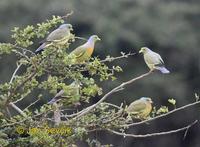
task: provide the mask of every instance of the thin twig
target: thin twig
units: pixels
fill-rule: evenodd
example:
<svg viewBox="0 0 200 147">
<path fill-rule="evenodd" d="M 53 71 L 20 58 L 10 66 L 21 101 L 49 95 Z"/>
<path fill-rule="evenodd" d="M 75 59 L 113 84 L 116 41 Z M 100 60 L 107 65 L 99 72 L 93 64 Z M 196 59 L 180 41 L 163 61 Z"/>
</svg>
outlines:
<svg viewBox="0 0 200 147">
<path fill-rule="evenodd" d="M 63 117 L 67 118 L 74 117 L 82 113 L 80 112 L 82 111 L 71 114 L 67 115 L 65 114 Z M 118 109 L 120 109 L 122 108 L 118 106 L 113 104 L 104 102 L 104 104 L 106 104 L 110 106 L 114 107 Z M 87 108 L 86 107 L 86 109 L 87 109 Z M 61 111 L 62 111 L 62 110 L 61 109 Z"/>
<path fill-rule="evenodd" d="M 24 96 L 20 98 L 13 102 L 15 104 L 24 99 L 26 97 Z"/>
<path fill-rule="evenodd" d="M 17 67 L 13 73 L 9 83 L 10 85 L 13 81 L 13 79 L 14 79 L 17 72 L 20 68 L 22 66 L 21 62 L 18 66 L 17 64 Z"/>
<path fill-rule="evenodd" d="M 18 107 L 12 102 L 10 102 L 9 105 L 13 108 L 20 114 L 25 117 L 26 117 L 26 114 Z M 19 64 L 18 66 L 17 64 L 17 67 L 12 75 L 11 79 L 9 83 L 11 84 L 13 82 L 13 78 L 14 79 L 17 72 L 20 68 L 22 65 L 23 64 Z M 8 109 L 8 108 L 7 107 L 7 109 Z"/>
<path fill-rule="evenodd" d="M 68 115 L 64 115 L 65 118 L 68 118 L 78 116 L 76 115 L 80 114 L 81 111 L 79 112 Z"/>
<path fill-rule="evenodd" d="M 35 53 L 30 50 L 29 50 L 25 48 L 20 47 L 15 44 L 14 46 L 13 44 L 13 48 L 19 49 L 26 53 L 27 52 L 32 53 L 30 54 L 35 55 Z"/>
<path fill-rule="evenodd" d="M 67 18 L 74 13 L 72 10 L 70 12 L 60 18 Z"/>
<path fill-rule="evenodd" d="M 138 53 L 130 53 L 126 54 L 121 55 L 123 56 L 113 57 L 107 58 L 105 59 L 100 61 L 101 63 L 108 62 L 112 62 L 112 61 L 124 58 L 129 58 L 127 57 L 135 55 Z"/>
<path fill-rule="evenodd" d="M 75 36 L 74 38 L 76 38 L 82 40 L 87 41 L 87 39 L 82 37 Z"/>
<path fill-rule="evenodd" d="M 104 102 L 101 104 L 105 104 L 113 107 L 119 109 L 120 109 L 122 108 L 118 106 L 110 103 Z"/>
<path fill-rule="evenodd" d="M 32 106 L 37 103 L 40 99 L 37 99 L 37 100 L 33 102 L 30 104 L 25 108 L 24 109 L 23 111 L 30 108 Z"/>
<path fill-rule="evenodd" d="M 114 117 L 110 119 L 106 119 L 108 120 L 102 122 L 103 124 L 107 124 L 111 122 L 112 122 L 122 116 L 123 112 L 123 108 L 122 110 L 121 108 L 122 111 L 120 111 L 117 113 L 115 114 L 118 114 Z"/>
<path fill-rule="evenodd" d="M 28 56 L 24 53 L 20 53 L 22 52 L 15 50 L 11 50 L 22 57 L 26 58 L 26 60 L 30 62 L 30 60 Z"/>
<path fill-rule="evenodd" d="M 143 135 L 129 134 L 124 133 L 109 129 L 105 128 L 107 129 L 104 129 L 115 134 L 118 135 L 126 137 L 141 138 L 151 137 L 165 135 L 176 133 L 184 130 L 188 130 L 190 128 L 198 122 L 198 120 L 195 120 L 195 121 L 188 125 L 184 127 L 177 129 L 163 132 L 155 133 L 145 134 Z"/>
</svg>

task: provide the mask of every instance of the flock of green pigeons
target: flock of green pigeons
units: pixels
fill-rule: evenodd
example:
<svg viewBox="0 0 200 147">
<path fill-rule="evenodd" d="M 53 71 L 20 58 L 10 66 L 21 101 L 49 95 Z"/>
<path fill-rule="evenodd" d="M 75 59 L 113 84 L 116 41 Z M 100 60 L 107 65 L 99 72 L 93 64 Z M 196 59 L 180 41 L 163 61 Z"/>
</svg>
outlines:
<svg viewBox="0 0 200 147">
<path fill-rule="evenodd" d="M 35 52 L 37 54 L 44 50 L 46 48 L 54 44 L 58 44 L 63 45 L 68 42 L 69 38 L 69 36 L 73 30 L 72 25 L 70 24 L 62 24 L 56 29 L 50 33 Z M 163 59 L 161 57 L 158 53 L 152 51 L 152 50 L 147 47 L 142 47 L 139 52 L 143 54 L 145 63 L 146 63 L 150 70 L 151 71 L 153 71 L 157 70 L 164 74 L 167 74 L 171 72 L 169 70 L 165 68 Z M 152 110 L 152 102 L 151 98 L 145 97 L 143 97 L 133 102 L 126 108 L 126 112 L 132 115 L 132 116 L 136 116 L 142 119 L 147 118 L 151 112 Z M 91 35 L 87 41 L 87 42 L 73 50 L 70 54 L 71 54 L 75 55 L 77 63 L 81 63 L 89 60 L 94 50 L 94 48 L 96 41 L 101 40 L 97 35 Z M 69 95 L 69 93 L 74 94 L 79 94 L 79 89 L 80 83 L 74 82 L 72 83 L 65 89 L 60 90 L 55 96 L 48 104 L 52 104 L 57 102 L 63 97 L 68 97 L 64 95 Z"/>
</svg>

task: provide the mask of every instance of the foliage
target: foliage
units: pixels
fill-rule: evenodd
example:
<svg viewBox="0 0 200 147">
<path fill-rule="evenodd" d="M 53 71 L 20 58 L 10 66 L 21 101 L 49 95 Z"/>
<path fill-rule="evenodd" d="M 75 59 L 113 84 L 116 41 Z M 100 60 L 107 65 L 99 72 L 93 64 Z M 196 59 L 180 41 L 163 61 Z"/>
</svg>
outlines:
<svg viewBox="0 0 200 147">
<path fill-rule="evenodd" d="M 40 54 L 36 55 L 30 50 L 35 40 L 43 38 L 48 32 L 52 28 L 64 23 L 64 17 L 57 16 L 53 16 L 53 18 L 37 25 L 36 26 L 30 25 L 24 28 L 20 28 L 16 27 L 12 30 L 13 34 L 14 43 L 0 43 L 0 55 L 5 55 L 9 56 L 13 54 L 17 56 L 16 68 L 9 82 L 6 82 L 0 85 L 0 129 L 0 145 L 3 146 L 29 146 L 30 144 L 33 146 L 68 146 L 76 143 L 77 140 L 86 140 L 90 146 L 96 145 L 100 146 L 102 144 L 97 140 L 92 140 L 88 138 L 89 134 L 95 131 L 104 130 L 120 130 L 121 132 L 125 132 L 127 128 L 127 124 L 134 123 L 134 120 L 127 119 L 124 112 L 123 105 L 119 107 L 113 104 L 103 102 L 103 98 L 105 99 L 106 95 L 96 104 L 85 108 L 81 111 L 78 112 L 77 103 L 85 104 L 89 103 L 92 97 L 100 96 L 104 93 L 99 83 L 106 81 L 112 81 L 117 79 L 115 74 L 123 71 L 121 67 L 116 65 L 112 66 L 106 64 L 106 62 L 111 62 L 116 59 L 121 58 L 126 58 L 130 56 L 123 53 L 121 57 L 115 58 L 108 55 L 104 61 L 97 57 L 91 58 L 90 61 L 79 64 L 77 64 L 75 56 L 69 54 L 68 50 L 72 43 L 76 41 L 74 34 L 71 34 L 67 44 L 62 46 L 54 45 L 48 47 Z M 42 99 L 46 99 L 46 93 L 55 95 L 59 89 L 64 89 L 70 93 L 70 98 L 68 97 L 64 99 L 59 103 L 54 103 L 53 105 L 43 104 L 37 108 L 31 109 L 29 108 Z M 16 103 L 23 100 L 32 94 L 38 90 L 43 92 L 36 96 L 38 99 L 23 108 L 16 107 Z M 77 81 L 80 83 L 79 94 L 78 96 L 72 92 L 70 92 L 70 85 L 73 81 Z M 169 111 L 166 106 L 163 106 L 151 114 L 153 118 Z M 120 86 L 113 93 L 123 89 L 125 85 L 124 83 Z M 20 114 L 18 115 L 11 113 L 10 108 L 11 107 Z M 173 98 L 168 101 L 175 106 L 176 102 Z M 19 68 L 23 68 L 23 72 L 18 73 Z M 150 74 L 149 72 L 145 75 L 139 77 L 141 78 Z M 134 81 L 138 78 L 132 80 Z"/>
<path fill-rule="evenodd" d="M 62 137 L 57 134 L 50 134 L 45 131 L 40 131 L 40 129 L 33 133 L 29 130 L 32 128 L 40 128 L 44 126 L 48 123 L 48 125 L 53 126 L 52 122 L 48 120 L 49 116 L 53 114 L 54 107 L 46 104 L 39 108 L 32 111 L 28 108 L 31 104 L 22 110 L 25 114 L 25 118 L 19 115 L 9 117 L 9 107 L 10 102 L 19 102 L 38 89 L 46 91 L 53 94 L 56 94 L 58 89 L 64 89 L 68 91 L 67 87 L 69 82 L 75 81 L 79 81 L 81 84 L 79 97 L 73 97 L 70 99 L 64 99 L 63 104 L 60 109 L 68 108 L 78 102 L 84 102 L 88 103 L 91 97 L 98 95 L 102 95 L 102 88 L 95 82 L 98 80 L 103 81 L 112 79 L 113 80 L 115 79 L 114 72 L 120 72 L 121 68 L 118 66 L 109 67 L 98 58 L 93 58 L 88 62 L 81 64 L 76 64 L 76 60 L 74 56 L 69 55 L 68 49 L 71 43 L 75 41 L 74 35 L 72 34 L 68 41 L 69 43 L 64 46 L 52 46 L 44 50 L 42 54 L 36 55 L 27 48 L 30 48 L 36 38 L 43 38 L 48 32 L 48 30 L 59 25 L 64 22 L 63 18 L 59 16 L 54 16 L 51 20 L 35 25 L 37 26 L 29 25 L 24 28 L 15 27 L 12 31 L 13 33 L 12 37 L 15 41 L 14 44 L 6 43 L 0 43 L 0 54 L 10 54 L 14 53 L 18 58 L 17 62 L 17 68 L 24 67 L 24 73 L 18 74 L 14 73 L 11 81 L 0 85 L 0 89 L 1 93 L 0 97 L 1 115 L 2 118 L 0 123 L 3 129 L 1 132 L 1 145 L 13 144 L 24 145 L 30 141 L 34 145 L 46 145 L 55 146 L 58 142 L 62 142 L 63 144 L 67 144 L 71 143 L 87 134 L 89 125 L 97 121 L 97 114 L 91 114 L 78 120 L 73 120 L 63 123 L 65 127 L 67 123 L 69 128 L 73 130 L 73 134 L 69 134 L 66 140 L 66 136 Z M 12 141 L 6 141 L 9 134 L 13 134 L 8 138 L 12 138 Z M 41 93 L 38 97 L 46 99 Z M 23 131 L 24 132 L 20 132 L 20 126 Z M 27 136 L 24 139 L 23 135 Z"/>
</svg>

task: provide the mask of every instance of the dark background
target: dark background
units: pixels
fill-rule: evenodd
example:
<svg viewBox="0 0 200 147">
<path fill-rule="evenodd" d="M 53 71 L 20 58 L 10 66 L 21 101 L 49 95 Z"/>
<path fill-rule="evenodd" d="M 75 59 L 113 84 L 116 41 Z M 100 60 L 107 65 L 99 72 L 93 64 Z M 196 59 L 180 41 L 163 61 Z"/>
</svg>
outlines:
<svg viewBox="0 0 200 147">
<path fill-rule="evenodd" d="M 177 100 L 177 107 L 190 103 L 195 101 L 195 93 L 199 94 L 200 90 L 200 27 L 200 1 L 198 0 L 100 0 L 13 0 L 0 0 L 0 42 L 12 42 L 10 30 L 16 26 L 22 27 L 30 24 L 34 25 L 45 20 L 53 15 L 64 15 L 67 11 L 73 10 L 74 14 L 69 18 L 67 23 L 71 23 L 74 27 L 74 33 L 79 36 L 88 38 L 91 34 L 97 34 L 103 40 L 97 44 L 94 56 L 99 56 L 103 59 L 108 55 L 115 56 L 119 56 L 121 51 L 126 52 L 137 52 L 141 47 L 146 46 L 157 52 L 162 56 L 167 68 L 172 72 L 168 75 L 156 73 L 145 78 L 129 86 L 122 92 L 115 94 L 108 98 L 108 101 L 120 105 L 121 101 L 127 104 L 143 96 L 147 96 L 152 98 L 156 107 L 163 105 L 171 106 L 167 102 L 167 98 L 173 98 Z M 124 138 L 113 135 L 102 133 L 97 133 L 93 136 L 105 143 L 115 143 L 115 146 L 131 146 L 144 147 L 149 146 L 196 147 L 200 147 L 200 129 L 199 124 L 188 132 L 188 135 L 184 141 L 183 136 L 184 132 L 166 136 L 142 139 Z M 176 113 L 164 119 L 158 120 L 146 125 L 130 129 L 129 132 L 141 134 L 169 130 L 184 126 L 196 119 L 200 119 L 200 108 L 197 106 Z M 148 71 L 141 55 L 137 55 L 126 59 L 119 60 L 113 64 L 123 66 L 124 72 L 117 75 L 118 80 L 111 82 L 104 82 L 102 85 L 105 93 L 122 82 L 130 79 Z M 0 58 L 0 84 L 9 81 L 13 71 L 16 67 L 15 62 L 16 58 L 13 56 L 4 56 Z M 37 45 L 28 48 L 34 52 Z M 81 42 L 73 45 L 78 46 Z"/>
</svg>

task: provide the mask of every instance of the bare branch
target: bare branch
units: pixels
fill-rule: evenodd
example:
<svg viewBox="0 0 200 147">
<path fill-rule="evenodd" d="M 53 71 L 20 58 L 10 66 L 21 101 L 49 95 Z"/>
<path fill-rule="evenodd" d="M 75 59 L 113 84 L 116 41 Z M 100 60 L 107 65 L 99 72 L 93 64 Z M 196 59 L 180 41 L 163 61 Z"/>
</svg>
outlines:
<svg viewBox="0 0 200 147">
<path fill-rule="evenodd" d="M 9 105 L 13 108 L 20 114 L 25 117 L 26 117 L 26 114 L 18 107 L 12 102 L 10 102 Z M 12 75 L 12 76 L 9 83 L 11 84 L 13 81 L 17 72 L 20 68 L 22 65 L 23 64 L 19 64 L 18 66 L 17 64 L 17 67 Z M 8 107 L 7 109 L 9 110 Z"/>
<path fill-rule="evenodd" d="M 82 37 L 75 36 L 74 38 L 76 38 L 82 40 L 87 41 L 87 39 Z"/>
<path fill-rule="evenodd" d="M 106 58 L 106 59 L 100 61 L 101 63 L 108 62 L 112 62 L 112 61 L 124 58 L 129 58 L 127 57 L 135 55 L 138 53 L 130 53 L 126 54 L 122 54 L 121 56 L 115 57 Z"/>
<path fill-rule="evenodd" d="M 113 107 L 119 109 L 120 109 L 122 108 L 118 106 L 110 103 L 104 102 L 102 103 Z"/>
<path fill-rule="evenodd" d="M 175 133 L 182 131 L 187 130 L 197 123 L 198 121 L 199 120 L 195 120 L 195 121 L 188 125 L 184 127 L 174 130 L 167 131 L 163 132 L 155 133 L 147 134 L 143 135 L 129 134 L 124 133 L 109 129 L 106 128 L 105 130 L 106 130 L 117 135 L 118 135 L 126 137 L 141 138 L 152 137 L 156 136 L 167 135 Z"/>
<path fill-rule="evenodd" d="M 33 105 L 37 103 L 40 99 L 37 99 L 37 100 L 28 105 L 25 109 L 24 107 L 24 110 L 28 109 Z"/>
<path fill-rule="evenodd" d="M 18 107 L 13 103 L 11 102 L 8 104 L 13 108 L 20 114 L 25 117 L 27 117 L 27 115 Z"/>
<path fill-rule="evenodd" d="M 12 83 L 18 70 L 19 70 L 22 65 L 23 64 L 19 64 L 19 66 L 17 63 L 17 67 L 13 73 L 9 83 L 10 85 Z"/>
<path fill-rule="evenodd" d="M 71 9 L 71 11 L 65 15 L 60 18 L 64 18 L 62 19 L 67 18 L 73 14 L 74 13 Z"/>
<path fill-rule="evenodd" d="M 26 97 L 24 96 L 20 98 L 13 102 L 15 104 L 24 99 Z"/>
</svg>

